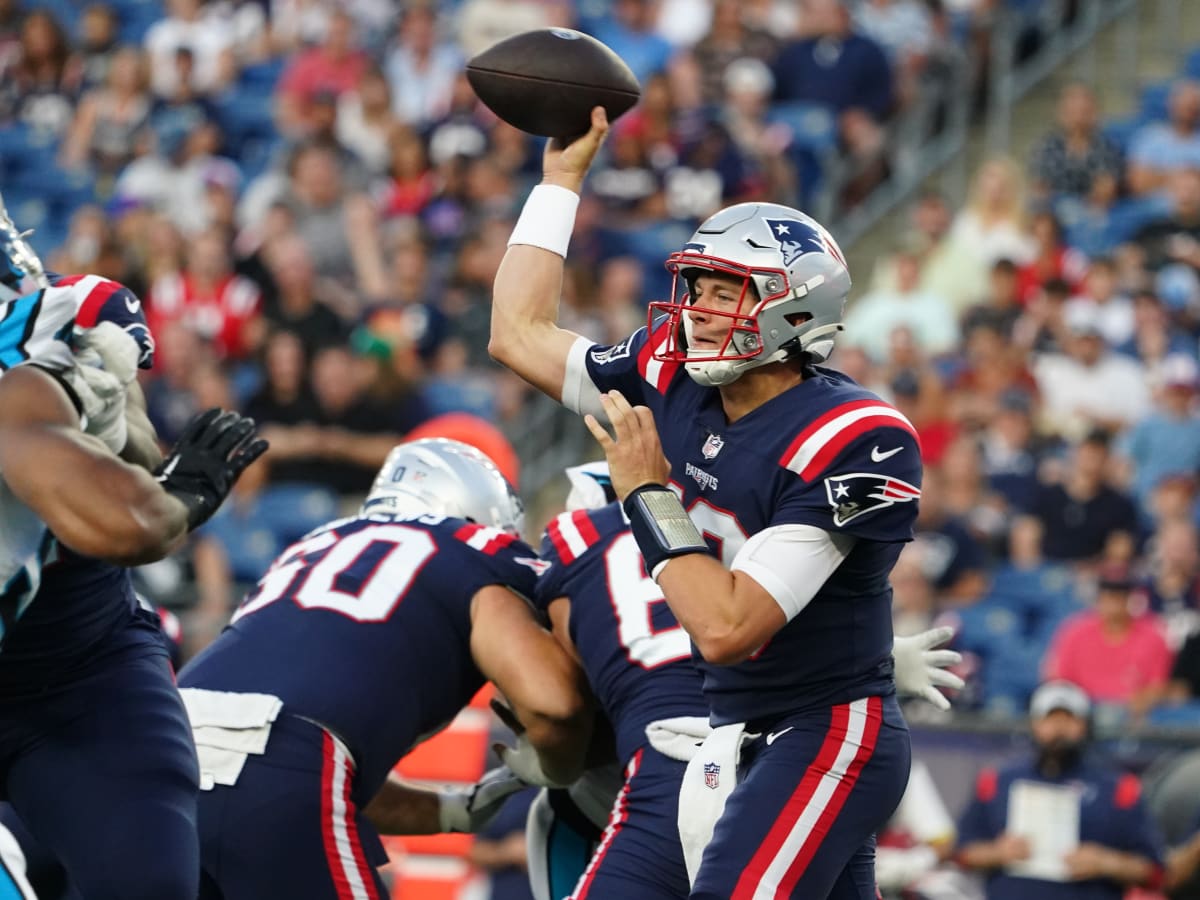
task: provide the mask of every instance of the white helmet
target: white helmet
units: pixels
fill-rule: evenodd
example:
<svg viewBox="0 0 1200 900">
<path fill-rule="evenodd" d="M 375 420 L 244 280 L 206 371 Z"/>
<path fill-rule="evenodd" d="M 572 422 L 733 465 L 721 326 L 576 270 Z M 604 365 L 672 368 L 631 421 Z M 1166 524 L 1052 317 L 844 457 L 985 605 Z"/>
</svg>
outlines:
<svg viewBox="0 0 1200 900">
<path fill-rule="evenodd" d="M 566 511 L 576 511 L 582 509 L 599 509 L 617 500 L 612 483 L 608 463 L 604 460 L 568 467 L 565 471 L 571 488 L 565 502 Z"/>
<path fill-rule="evenodd" d="M 834 239 L 819 222 L 793 208 L 771 203 L 743 203 L 724 209 L 704 221 L 681 251 L 671 254 L 665 266 L 673 273 L 672 302 L 655 302 L 648 305 L 651 331 L 665 312 L 668 319 L 668 340 L 653 351 L 656 361 L 682 362 L 693 380 L 708 387 L 731 383 L 748 369 L 805 355 L 813 362 L 824 362 L 832 352 L 835 334 L 842 329 L 842 313 L 851 282 L 843 254 Z M 733 313 L 691 305 L 692 287 L 696 278 L 709 272 L 743 279 L 741 299 L 749 302 L 750 308 Z M 689 309 L 732 321 L 724 345 L 713 351 L 687 348 L 692 325 Z"/>
<path fill-rule="evenodd" d="M 362 513 L 380 512 L 410 514 L 430 514 L 467 519 L 520 537 L 523 528 L 524 508 L 520 498 L 492 460 L 476 448 L 462 442 L 444 438 L 428 438 L 401 444 L 392 449 L 381 468 L 361 509 Z"/>
<path fill-rule="evenodd" d="M 48 287 L 49 283 L 40 259 L 25 239 L 31 232 L 19 232 L 0 197 L 0 274 L 0 303 L 7 302 L 21 296 L 28 290 Z M 31 283 L 25 284 L 27 278 Z"/>
</svg>

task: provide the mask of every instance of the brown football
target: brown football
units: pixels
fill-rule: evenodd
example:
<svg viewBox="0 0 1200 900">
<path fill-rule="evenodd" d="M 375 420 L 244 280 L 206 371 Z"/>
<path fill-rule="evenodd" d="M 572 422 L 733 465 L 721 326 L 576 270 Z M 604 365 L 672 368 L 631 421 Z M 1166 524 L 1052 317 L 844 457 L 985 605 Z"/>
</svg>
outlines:
<svg viewBox="0 0 1200 900">
<path fill-rule="evenodd" d="M 480 100 L 502 120 L 529 134 L 562 138 L 576 137 L 589 129 L 591 108 L 603 105 L 611 122 L 631 108 L 640 98 L 640 85 L 626 63 L 605 44 L 582 32 L 560 27 L 523 32 L 496 44 L 475 56 L 466 65 L 468 79 Z"/>
</svg>

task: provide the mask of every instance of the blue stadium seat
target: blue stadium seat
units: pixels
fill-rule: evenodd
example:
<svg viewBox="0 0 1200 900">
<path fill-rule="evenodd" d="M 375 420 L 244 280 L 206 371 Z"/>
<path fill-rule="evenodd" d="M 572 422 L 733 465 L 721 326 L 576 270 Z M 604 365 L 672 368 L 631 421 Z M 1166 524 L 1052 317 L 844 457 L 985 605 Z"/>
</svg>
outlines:
<svg viewBox="0 0 1200 900">
<path fill-rule="evenodd" d="M 1185 61 L 1183 73 L 1188 79 L 1200 79 L 1200 47 L 1197 47 L 1188 54 Z"/>
<path fill-rule="evenodd" d="M 1152 725 L 1169 726 L 1180 726 L 1193 728 L 1200 727 L 1200 701 L 1193 700 L 1189 702 L 1178 705 L 1159 706 L 1150 711 L 1147 715 L 1147 722 Z"/>
<path fill-rule="evenodd" d="M 255 524 L 269 530 L 282 545 L 290 544 L 315 528 L 337 517 L 338 503 L 336 494 L 330 489 L 322 485 L 296 484 L 280 484 L 267 487 L 257 498 L 252 517 Z"/>
<path fill-rule="evenodd" d="M 1131 138 L 1147 121 L 1140 116 L 1133 116 L 1122 119 L 1109 120 L 1102 125 L 1102 133 L 1119 146 L 1123 153 L 1127 151 Z"/>
<path fill-rule="evenodd" d="M 216 106 L 219 123 L 231 147 L 239 148 L 242 142 L 251 138 L 273 139 L 278 136 L 273 116 L 273 94 L 269 88 L 258 86 L 253 88 L 245 87 L 235 87 L 223 93 L 216 101 Z"/>
<path fill-rule="evenodd" d="M 246 65 L 239 74 L 239 81 L 241 85 L 253 90 L 273 90 L 286 66 L 287 61 L 283 56 Z"/>
</svg>

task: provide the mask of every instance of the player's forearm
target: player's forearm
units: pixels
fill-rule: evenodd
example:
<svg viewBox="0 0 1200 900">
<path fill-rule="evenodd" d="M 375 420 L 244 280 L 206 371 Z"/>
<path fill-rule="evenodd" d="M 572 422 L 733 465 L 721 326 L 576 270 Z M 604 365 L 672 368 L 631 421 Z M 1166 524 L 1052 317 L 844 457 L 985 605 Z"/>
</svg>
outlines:
<svg viewBox="0 0 1200 900">
<path fill-rule="evenodd" d="M 526 723 L 526 735 L 536 751 L 542 771 L 550 781 L 562 785 L 571 784 L 583 774 L 587 754 L 591 741 L 593 716 L 589 707 L 586 715 L 582 714 L 568 718 L 549 719 L 544 717 L 535 717 Z"/>
<path fill-rule="evenodd" d="M 126 444 L 120 455 L 123 460 L 151 472 L 162 462 L 163 456 L 157 440 L 156 432 L 146 413 L 144 397 L 138 384 L 134 381 L 127 389 L 126 411 L 127 437 Z"/>
<path fill-rule="evenodd" d="M 727 569 L 715 559 L 699 552 L 671 559 L 660 573 L 658 583 L 670 608 L 706 661 L 720 665 L 731 665 L 746 660 L 787 622 L 783 612 L 765 592 L 751 592 L 745 578 Z"/>
<path fill-rule="evenodd" d="M 1107 848 L 1102 862 L 1105 877 L 1124 885 L 1145 885 L 1160 878 L 1162 873 L 1161 867 L 1145 856 Z"/>
<path fill-rule="evenodd" d="M 979 841 L 965 845 L 955 855 L 956 861 L 965 868 L 984 870 L 999 868 L 1007 863 L 1002 851 L 1001 843 L 997 841 Z"/>
<path fill-rule="evenodd" d="M 381 834 L 396 835 L 416 835 L 440 833 L 438 792 L 407 785 L 390 777 L 383 785 L 363 811 L 366 816 Z"/>
</svg>

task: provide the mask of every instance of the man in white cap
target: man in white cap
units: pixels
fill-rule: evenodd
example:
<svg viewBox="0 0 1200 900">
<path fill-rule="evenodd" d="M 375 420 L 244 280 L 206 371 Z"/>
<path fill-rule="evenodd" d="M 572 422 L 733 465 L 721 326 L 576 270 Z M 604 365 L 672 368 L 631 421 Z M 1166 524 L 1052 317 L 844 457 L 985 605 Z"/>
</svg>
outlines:
<svg viewBox="0 0 1200 900">
<path fill-rule="evenodd" d="M 1128 886 L 1158 887 L 1163 877 L 1160 837 L 1142 802 L 1139 779 L 1086 754 L 1091 704 L 1083 690 L 1067 680 L 1042 683 L 1033 695 L 1029 711 L 1035 752 L 1001 769 L 985 768 L 978 776 L 975 793 L 959 823 L 958 861 L 965 867 L 985 873 L 987 900 L 1120 900 Z"/>
</svg>

